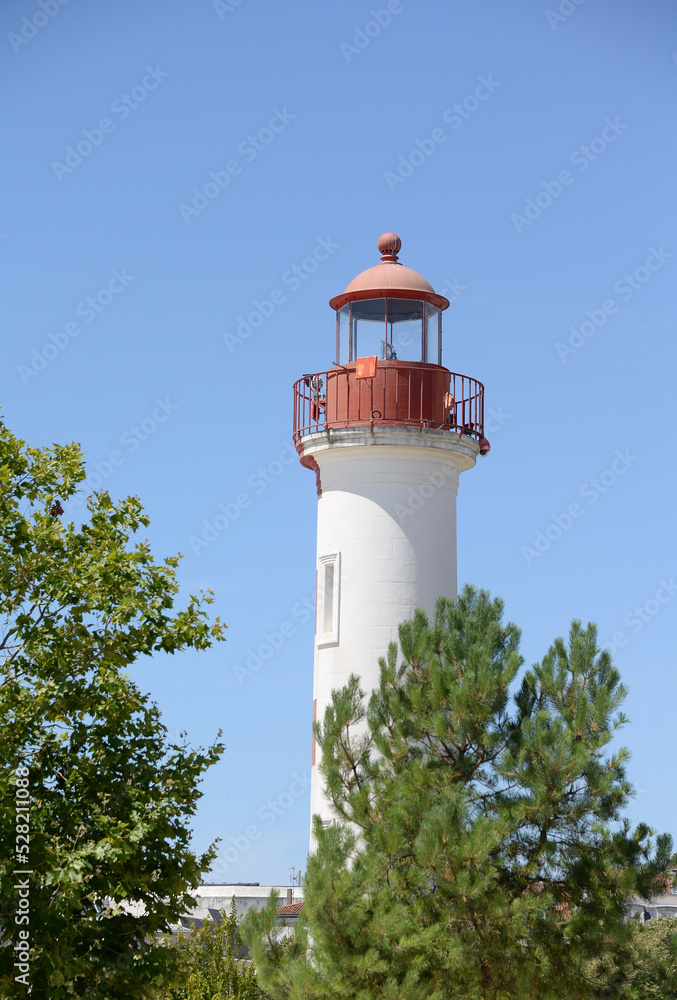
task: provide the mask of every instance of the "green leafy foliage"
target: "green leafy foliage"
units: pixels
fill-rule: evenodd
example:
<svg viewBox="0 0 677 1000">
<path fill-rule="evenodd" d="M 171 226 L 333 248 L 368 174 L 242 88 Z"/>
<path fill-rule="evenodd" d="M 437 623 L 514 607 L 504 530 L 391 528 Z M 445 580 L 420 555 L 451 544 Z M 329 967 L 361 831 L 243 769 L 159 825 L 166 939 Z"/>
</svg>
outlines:
<svg viewBox="0 0 677 1000">
<path fill-rule="evenodd" d="M 149 983 L 172 979 L 176 952 L 157 939 L 192 901 L 187 890 L 198 885 L 215 854 L 214 846 L 197 858 L 190 850 L 187 818 L 195 812 L 202 774 L 219 759 L 224 746 L 218 742 L 202 751 L 170 738 L 157 709 L 123 671 L 142 655 L 205 648 L 224 637 L 224 625 L 208 618 L 209 593 L 190 598 L 184 610 L 175 610 L 177 556 L 156 563 L 146 542 L 132 539 L 148 522 L 137 497 L 114 503 L 104 491 L 88 499 L 88 519 L 80 526 L 63 522 L 63 505 L 86 476 L 78 445 L 29 448 L 0 423 L 0 838 L 0 940 L 0 996 L 18 996 L 11 943 L 22 926 L 30 931 L 30 995 L 54 1000 L 74 996 L 85 998 L 143 997 Z M 28 786 L 30 811 L 29 839 L 18 842 L 16 816 L 17 781 Z M 29 869 L 29 924 L 17 926 L 17 869 Z M 17 767 L 27 770 L 27 778 L 17 776 Z"/>
<path fill-rule="evenodd" d="M 633 921 L 624 952 L 616 956 L 604 954 L 589 963 L 584 976 L 591 1000 L 673 1000 L 677 995 L 677 915 L 643 922 Z"/>
<path fill-rule="evenodd" d="M 296 949 L 278 942 L 273 907 L 249 917 L 245 931 L 264 987 L 276 998 L 417 1000 L 587 997 L 583 971 L 599 952 L 622 955 L 631 929 L 623 918 L 625 901 L 635 891 L 649 897 L 656 878 L 669 866 L 670 837 L 659 837 L 654 848 L 647 826 L 631 830 L 620 814 L 632 790 L 624 773 L 628 752 L 611 746 L 615 732 L 627 721 L 619 709 L 626 692 L 607 652 L 599 652 L 595 627 L 573 622 L 567 642 L 558 638 L 540 663 L 523 672 L 517 627 L 502 624 L 502 602 L 467 586 L 456 602 L 440 599 L 432 622 L 420 611 L 399 629 L 399 648 L 393 643 L 381 665 L 380 685 L 367 705 L 357 677 L 335 695 L 315 735 L 322 750 L 321 769 L 338 822 L 326 828 L 315 818 L 316 851 L 309 861 Z"/>
<path fill-rule="evenodd" d="M 258 985 L 253 965 L 245 956 L 236 914 L 234 897 L 228 914 L 224 909 L 220 914 L 220 921 L 206 922 L 199 927 L 180 934 L 176 943 L 182 962 L 181 985 L 166 991 L 158 991 L 151 1000 L 256 1000 L 265 1000 L 265 995 Z"/>
</svg>

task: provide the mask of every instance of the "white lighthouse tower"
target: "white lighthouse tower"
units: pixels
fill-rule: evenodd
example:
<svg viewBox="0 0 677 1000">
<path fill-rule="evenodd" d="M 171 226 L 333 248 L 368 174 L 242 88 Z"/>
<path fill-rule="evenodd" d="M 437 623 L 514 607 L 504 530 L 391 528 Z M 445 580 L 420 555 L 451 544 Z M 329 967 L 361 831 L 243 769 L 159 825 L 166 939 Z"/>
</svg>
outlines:
<svg viewBox="0 0 677 1000">
<path fill-rule="evenodd" d="M 314 718 L 322 721 L 333 690 L 344 686 L 352 672 L 360 676 L 364 690 L 370 692 L 379 682 L 378 660 L 397 637 L 398 625 L 420 607 L 432 613 L 438 595 L 457 596 L 456 503 L 459 473 L 474 466 L 478 454 L 486 454 L 490 447 L 483 434 L 484 386 L 475 380 L 442 367 L 442 312 L 450 305 L 421 275 L 398 262 L 401 239 L 388 232 L 377 241 L 382 261 L 357 276 L 330 304 L 336 312 L 336 363 L 331 370 L 302 377 L 294 386 L 294 439 L 302 464 L 316 472 L 318 498 L 317 587 L 314 681 Z M 326 824 L 334 818 L 324 794 L 318 766 L 319 747 L 312 741 L 311 815 L 319 814 Z"/>
</svg>

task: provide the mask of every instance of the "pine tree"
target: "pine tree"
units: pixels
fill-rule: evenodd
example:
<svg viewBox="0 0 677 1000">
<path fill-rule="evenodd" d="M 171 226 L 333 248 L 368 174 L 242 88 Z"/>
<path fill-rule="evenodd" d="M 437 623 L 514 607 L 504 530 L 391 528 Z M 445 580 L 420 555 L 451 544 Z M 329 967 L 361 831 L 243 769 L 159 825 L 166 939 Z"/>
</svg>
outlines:
<svg viewBox="0 0 677 1000">
<path fill-rule="evenodd" d="M 645 824 L 632 831 L 620 814 L 632 791 L 625 773 L 628 751 L 610 746 L 616 731 L 628 721 L 619 710 L 626 692 L 607 651 L 599 651 L 595 626 L 573 622 L 567 642 L 558 638 L 540 663 L 523 672 L 516 625 L 501 625 L 503 603 L 467 586 L 456 602 L 440 598 L 432 624 L 421 610 L 399 629 L 399 648 L 393 643 L 381 665 L 380 685 L 367 704 L 356 676 L 335 696 L 315 734 L 322 751 L 321 771 L 338 821 L 327 829 L 315 818 L 317 850 L 308 863 L 302 919 L 295 950 L 277 945 L 273 901 L 261 916 L 250 915 L 246 931 L 264 987 L 275 997 L 299 1000 L 338 997 L 365 1000 L 484 1000 L 577 998 L 588 996 L 581 972 L 598 952 L 622 953 L 630 929 L 623 918 L 625 901 L 634 892 L 650 896 L 655 879 L 669 864 L 671 838 L 659 836 L 655 848 Z"/>
</svg>

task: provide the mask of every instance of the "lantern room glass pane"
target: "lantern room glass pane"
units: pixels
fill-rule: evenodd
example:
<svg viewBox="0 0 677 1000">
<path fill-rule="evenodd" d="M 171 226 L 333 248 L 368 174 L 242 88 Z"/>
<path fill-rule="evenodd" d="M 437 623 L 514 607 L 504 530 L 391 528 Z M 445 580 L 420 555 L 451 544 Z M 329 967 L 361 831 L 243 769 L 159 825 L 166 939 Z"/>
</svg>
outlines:
<svg viewBox="0 0 677 1000">
<path fill-rule="evenodd" d="M 351 360 L 354 361 L 358 358 L 372 356 L 382 359 L 386 357 L 385 330 L 385 298 L 351 302 Z"/>
<path fill-rule="evenodd" d="M 424 303 L 419 300 L 387 298 L 387 312 L 389 357 L 393 360 L 423 361 L 423 313 Z"/>
<path fill-rule="evenodd" d="M 337 318 L 338 327 L 337 364 L 347 364 L 350 359 L 350 340 L 349 335 L 350 331 L 349 308 L 349 304 L 347 304 L 338 311 Z"/>
<path fill-rule="evenodd" d="M 441 311 L 437 308 L 427 303 L 425 307 L 426 325 L 426 355 L 424 360 L 428 363 L 435 364 L 441 364 Z"/>
</svg>

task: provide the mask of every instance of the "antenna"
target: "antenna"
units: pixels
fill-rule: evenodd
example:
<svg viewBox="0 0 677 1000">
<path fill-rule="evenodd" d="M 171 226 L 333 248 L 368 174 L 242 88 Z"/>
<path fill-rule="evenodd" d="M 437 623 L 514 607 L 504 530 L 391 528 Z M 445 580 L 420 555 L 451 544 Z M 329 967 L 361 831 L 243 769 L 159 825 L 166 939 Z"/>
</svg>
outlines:
<svg viewBox="0 0 677 1000">
<path fill-rule="evenodd" d="M 289 880 L 291 885 L 300 887 L 302 884 L 302 872 L 300 869 L 297 871 L 294 865 L 288 869 L 292 873 Z M 291 902 L 293 902 L 293 888 L 291 891 Z"/>
</svg>

